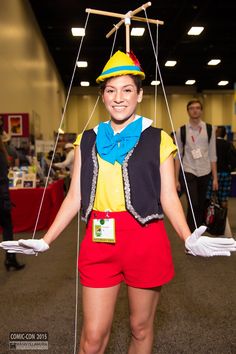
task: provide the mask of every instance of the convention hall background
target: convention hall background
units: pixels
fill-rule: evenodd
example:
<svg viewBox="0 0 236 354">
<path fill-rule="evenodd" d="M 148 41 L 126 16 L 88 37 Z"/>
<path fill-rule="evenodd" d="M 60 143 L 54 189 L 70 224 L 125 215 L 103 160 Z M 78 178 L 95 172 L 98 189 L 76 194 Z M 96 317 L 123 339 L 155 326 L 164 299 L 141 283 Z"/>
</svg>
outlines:
<svg viewBox="0 0 236 354">
<path fill-rule="evenodd" d="M 163 294 L 156 318 L 156 336 L 153 353 L 166 354 L 223 354 L 236 353 L 236 287 L 235 276 L 236 256 L 205 259 L 186 256 L 182 245 L 166 219 L 166 224 L 170 235 L 176 271 L 176 278 L 163 289 Z M 74 330 L 77 220 L 76 217 L 47 253 L 36 257 L 18 256 L 27 266 L 20 272 L 7 272 L 3 266 L 4 253 L 0 253 L 0 290 L 1 297 L 0 316 L 1 321 L 0 332 L 0 353 L 8 353 L 8 336 L 11 331 L 47 331 L 49 335 L 49 353 L 68 354 L 73 352 Z M 28 0 L 1 0 L 0 23 L 0 102 L 1 112 L 29 112 L 31 130 L 37 129 L 45 140 L 53 139 L 54 133 L 58 128 L 65 102 L 66 90 L 40 30 Z M 234 114 L 234 90 L 204 90 L 198 93 L 194 87 L 167 87 L 167 97 L 176 128 L 187 121 L 186 102 L 193 97 L 198 97 L 204 101 L 204 119 L 215 125 L 230 125 L 236 132 L 236 118 Z M 97 99 L 97 87 L 84 88 L 77 87 L 72 89 L 63 127 L 64 131 L 78 133 L 82 131 Z M 129 336 L 127 317 L 127 301 L 125 295 L 125 288 L 122 288 L 115 316 L 111 339 L 107 353 L 125 353 Z M 158 87 L 157 116 L 157 125 L 170 133 L 171 130 L 163 96 Z M 154 111 L 154 103 L 153 88 L 144 87 L 144 99 L 139 109 L 140 114 L 151 118 Z M 229 203 L 229 218 L 235 236 L 236 234 L 236 197 L 231 197 Z M 96 125 L 100 119 L 106 120 L 107 116 L 103 106 L 99 104 L 93 118 L 88 127 Z M 16 239 L 31 237 L 31 234 L 15 234 Z M 81 309 L 79 305 L 79 332 L 81 321 Z M 41 237 L 44 232 L 38 232 L 36 237 Z M 81 234 L 84 226 L 80 225 Z"/>
</svg>

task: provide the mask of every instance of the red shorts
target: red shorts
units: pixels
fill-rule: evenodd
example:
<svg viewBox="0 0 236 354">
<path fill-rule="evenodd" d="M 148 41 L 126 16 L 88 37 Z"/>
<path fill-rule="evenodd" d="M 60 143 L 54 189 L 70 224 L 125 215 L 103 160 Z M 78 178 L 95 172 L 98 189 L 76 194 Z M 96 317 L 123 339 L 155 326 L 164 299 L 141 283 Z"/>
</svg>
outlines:
<svg viewBox="0 0 236 354">
<path fill-rule="evenodd" d="M 127 212 L 109 212 L 109 218 L 115 218 L 116 244 L 95 242 L 92 241 L 92 220 L 95 218 L 106 218 L 107 213 L 101 212 L 93 211 L 86 229 L 86 233 L 81 245 L 78 265 L 80 274 L 80 280 L 82 285 L 95 288 L 115 286 L 123 281 L 129 286 L 141 288 L 150 288 L 163 285 L 172 279 L 174 275 L 174 270 L 169 240 L 166 233 L 163 221 L 154 221 L 146 225 L 142 226 Z"/>
</svg>

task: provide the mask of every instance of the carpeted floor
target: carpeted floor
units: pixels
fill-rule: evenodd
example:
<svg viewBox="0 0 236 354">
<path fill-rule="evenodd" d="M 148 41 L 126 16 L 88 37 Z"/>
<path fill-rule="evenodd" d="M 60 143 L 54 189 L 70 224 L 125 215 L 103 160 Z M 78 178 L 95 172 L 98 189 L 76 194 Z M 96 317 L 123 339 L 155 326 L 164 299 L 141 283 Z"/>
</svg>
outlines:
<svg viewBox="0 0 236 354">
<path fill-rule="evenodd" d="M 166 225 L 171 241 L 176 273 L 174 280 L 163 288 L 162 294 L 155 321 L 155 338 L 153 354 L 236 354 L 236 254 L 230 257 L 216 257 L 212 259 L 185 256 L 183 244 L 178 238 L 166 220 Z M 25 269 L 19 272 L 7 272 L 3 266 L 0 267 L 0 354 L 16 351 L 9 351 L 9 334 L 16 331 L 39 332 L 48 332 L 49 338 L 49 350 L 44 352 L 51 354 L 73 354 L 74 350 L 75 283 L 77 219 L 76 218 L 54 244 L 48 252 L 37 257 L 18 255 L 19 260 L 27 264 Z M 120 293 L 115 314 L 110 342 L 106 354 L 126 354 L 129 338 L 128 311 L 125 286 L 123 286 Z M 236 236 L 236 199 L 231 197 L 229 205 L 229 218 Z M 79 288 L 78 335 L 79 339 L 81 320 L 80 292 Z M 33 350 L 20 350 L 21 353 L 42 353 L 45 351 Z M 32 237 L 28 234 L 18 234 L 15 239 Z M 0 251 L 0 265 L 4 259 L 4 253 Z M 37 238 L 41 237 L 43 233 L 38 233 Z"/>
</svg>

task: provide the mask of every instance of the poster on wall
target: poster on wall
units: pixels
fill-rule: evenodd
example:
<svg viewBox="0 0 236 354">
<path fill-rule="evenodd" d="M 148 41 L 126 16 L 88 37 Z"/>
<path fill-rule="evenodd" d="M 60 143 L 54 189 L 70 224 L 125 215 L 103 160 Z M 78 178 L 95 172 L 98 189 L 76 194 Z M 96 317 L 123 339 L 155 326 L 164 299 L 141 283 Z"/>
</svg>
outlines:
<svg viewBox="0 0 236 354">
<path fill-rule="evenodd" d="M 23 128 L 22 115 L 8 115 L 8 132 L 10 135 L 11 136 L 22 136 L 23 134 Z"/>
<path fill-rule="evenodd" d="M 0 113 L 0 117 L 2 118 L 3 122 L 3 127 L 4 129 L 11 137 L 16 138 L 23 138 L 29 137 L 29 114 L 27 113 Z"/>
</svg>

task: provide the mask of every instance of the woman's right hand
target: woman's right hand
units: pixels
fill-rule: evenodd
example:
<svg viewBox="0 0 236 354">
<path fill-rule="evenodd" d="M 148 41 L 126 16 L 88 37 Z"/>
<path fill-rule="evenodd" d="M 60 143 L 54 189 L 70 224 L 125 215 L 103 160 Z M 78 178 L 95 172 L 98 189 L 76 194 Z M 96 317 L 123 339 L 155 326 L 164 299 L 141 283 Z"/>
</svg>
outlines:
<svg viewBox="0 0 236 354">
<path fill-rule="evenodd" d="M 36 255 L 40 252 L 44 252 L 48 250 L 49 249 L 49 245 L 42 239 L 21 239 L 17 241 L 4 241 L 0 243 L 0 247 L 7 251 L 9 253 L 20 253 L 28 255 Z"/>
</svg>

